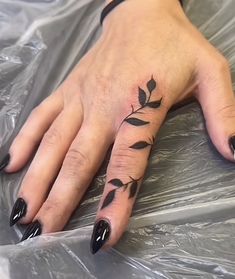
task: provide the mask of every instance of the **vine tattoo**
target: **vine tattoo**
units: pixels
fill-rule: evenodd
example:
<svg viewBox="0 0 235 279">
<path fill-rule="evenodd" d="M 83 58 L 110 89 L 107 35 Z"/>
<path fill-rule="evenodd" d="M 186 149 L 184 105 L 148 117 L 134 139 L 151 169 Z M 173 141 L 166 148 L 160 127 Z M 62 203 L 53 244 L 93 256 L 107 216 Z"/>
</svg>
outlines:
<svg viewBox="0 0 235 279">
<path fill-rule="evenodd" d="M 131 180 L 128 182 L 124 184 L 120 179 L 113 179 L 108 182 L 109 183 L 116 187 L 118 187 L 117 188 L 110 191 L 105 198 L 102 205 L 101 209 L 102 209 L 110 205 L 114 199 L 115 197 L 116 191 L 121 188 L 123 188 L 123 191 L 129 190 L 129 199 L 134 198 L 136 195 L 138 188 L 138 183 L 141 179 L 142 177 L 138 179 L 133 179 L 135 178 L 130 177 Z"/>
<path fill-rule="evenodd" d="M 121 124 L 122 125 L 125 123 L 138 127 L 139 126 L 144 126 L 150 124 L 150 122 L 145 120 L 138 115 L 143 115 L 146 109 L 157 109 L 161 106 L 162 98 L 158 100 L 152 100 L 152 95 L 157 87 L 157 84 L 153 77 L 149 80 L 146 85 L 147 91 L 139 87 L 138 90 L 138 98 L 140 107 L 136 109 L 131 105 L 132 110 L 130 114 L 125 117 Z M 123 188 L 123 191 L 129 190 L 129 199 L 134 198 L 136 195 L 138 188 L 138 182 L 143 178 L 135 179 L 130 177 L 131 180 L 127 183 L 123 183 L 120 179 L 116 178 L 113 179 L 108 182 L 109 183 L 116 187 L 116 188 L 110 191 L 105 198 L 101 207 L 101 209 L 108 207 L 112 203 L 115 198 L 115 195 L 118 189 Z M 142 140 L 132 144 L 129 148 L 137 150 L 141 150 L 153 146 L 154 142 L 154 137 L 147 140 Z"/>
<path fill-rule="evenodd" d="M 156 82 L 153 78 L 153 75 L 152 77 L 147 83 L 148 94 L 141 88 L 139 86 L 138 91 L 138 95 L 140 106 L 139 108 L 135 110 L 132 104 L 131 108 L 132 106 L 132 112 L 123 120 L 122 124 L 125 122 L 135 126 L 141 126 L 149 124 L 150 122 L 142 120 L 142 119 L 135 117 L 132 116 L 138 114 L 143 114 L 144 112 L 142 111 L 146 108 L 151 108 L 156 109 L 160 107 L 162 100 L 162 98 L 159 100 L 152 101 L 151 99 L 153 91 L 155 90 L 157 86 Z"/>
</svg>

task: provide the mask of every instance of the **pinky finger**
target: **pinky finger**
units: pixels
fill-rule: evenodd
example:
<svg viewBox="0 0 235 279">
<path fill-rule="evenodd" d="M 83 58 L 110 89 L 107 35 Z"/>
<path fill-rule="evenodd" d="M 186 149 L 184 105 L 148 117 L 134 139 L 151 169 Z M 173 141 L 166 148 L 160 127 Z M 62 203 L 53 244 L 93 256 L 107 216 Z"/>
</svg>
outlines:
<svg viewBox="0 0 235 279">
<path fill-rule="evenodd" d="M 47 131 L 51 124 L 61 111 L 63 107 L 63 96 L 58 88 L 57 91 L 45 99 L 40 105 L 33 109 L 29 116 L 27 120 L 14 140 L 10 148 L 7 158 L 9 162 L 4 170 L 7 172 L 15 172 L 21 169 L 25 165 L 32 155 L 33 152 L 37 147 L 46 131 Z"/>
</svg>

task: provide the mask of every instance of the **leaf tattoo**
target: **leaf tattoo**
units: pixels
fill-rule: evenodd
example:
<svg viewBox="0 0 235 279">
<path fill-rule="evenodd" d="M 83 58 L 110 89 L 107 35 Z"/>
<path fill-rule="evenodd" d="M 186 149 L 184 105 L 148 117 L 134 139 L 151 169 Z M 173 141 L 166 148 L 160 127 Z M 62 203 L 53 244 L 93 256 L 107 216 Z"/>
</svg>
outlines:
<svg viewBox="0 0 235 279">
<path fill-rule="evenodd" d="M 122 187 L 125 192 L 128 188 L 129 190 L 129 199 L 134 198 L 137 192 L 138 188 L 138 182 L 143 178 L 135 179 L 131 177 L 130 177 L 131 179 L 132 180 L 124 184 L 121 180 L 116 178 L 109 181 L 108 183 L 110 183 L 113 185 L 118 187 L 118 189 L 114 189 L 109 192 L 105 198 L 101 207 L 101 210 L 109 206 L 113 201 L 115 199 L 116 191 Z M 121 186 L 119 186 L 120 184 Z M 122 182 L 122 185 L 121 184 Z"/>
<path fill-rule="evenodd" d="M 151 144 L 145 141 L 141 141 L 137 142 L 128 148 L 136 149 L 139 150 L 139 149 L 143 149 L 151 145 Z"/>
<path fill-rule="evenodd" d="M 137 193 L 138 185 L 137 181 L 133 181 L 133 182 L 130 187 L 129 198 L 129 199 L 135 197 L 136 193 Z"/>
<path fill-rule="evenodd" d="M 122 181 L 119 179 L 113 179 L 108 182 L 109 183 L 117 187 L 122 187 L 124 185 Z"/>
<path fill-rule="evenodd" d="M 149 124 L 151 122 L 146 121 L 136 118 L 127 118 L 125 121 L 130 124 L 136 126 L 141 126 Z"/>
<path fill-rule="evenodd" d="M 162 102 L 162 97 L 159 101 L 155 101 L 147 103 L 146 106 L 152 108 L 159 108 L 160 107 Z"/>
<path fill-rule="evenodd" d="M 147 98 L 147 95 L 144 90 L 139 87 L 139 102 L 141 106 L 144 106 L 146 102 Z"/>
<path fill-rule="evenodd" d="M 152 138 L 149 138 L 149 142 L 145 141 L 139 141 L 129 147 L 130 148 L 134 149 L 139 150 L 146 148 L 149 146 L 153 146 L 155 139 L 153 135 Z"/>
<path fill-rule="evenodd" d="M 151 80 L 148 81 L 147 86 L 149 92 L 152 93 L 152 91 L 156 89 L 156 85 L 157 85 L 155 80 L 153 79 L 153 75 L 151 79 Z"/>
<path fill-rule="evenodd" d="M 150 122 L 134 117 L 132 116 L 135 114 L 143 114 L 143 110 L 146 108 L 151 108 L 156 109 L 160 107 L 162 102 L 162 98 L 159 100 L 151 101 L 152 94 L 155 89 L 157 88 L 157 84 L 153 77 L 153 75 L 149 81 L 148 81 L 146 85 L 148 91 L 148 95 L 146 92 L 143 88 L 138 87 L 138 98 L 140 106 L 139 108 L 135 110 L 132 104 L 131 106 L 132 110 L 130 114 L 123 120 L 122 125 L 125 121 L 126 122 L 131 125 L 136 126 L 143 126 L 149 124 Z"/>
<path fill-rule="evenodd" d="M 114 199 L 115 198 L 115 194 L 116 190 L 115 189 L 111 191 L 110 191 L 105 198 L 101 208 L 101 210 L 110 205 Z"/>
</svg>

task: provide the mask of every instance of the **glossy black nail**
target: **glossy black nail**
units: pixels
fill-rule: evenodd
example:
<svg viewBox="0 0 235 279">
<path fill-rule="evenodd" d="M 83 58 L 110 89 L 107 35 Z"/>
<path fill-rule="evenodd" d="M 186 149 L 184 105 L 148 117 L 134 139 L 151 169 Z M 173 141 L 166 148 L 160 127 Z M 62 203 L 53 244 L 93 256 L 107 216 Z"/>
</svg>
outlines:
<svg viewBox="0 0 235 279">
<path fill-rule="evenodd" d="M 22 241 L 32 238 L 41 234 L 42 232 L 42 227 L 41 223 L 37 220 L 33 222 L 27 227 L 27 228 L 21 240 Z"/>
<path fill-rule="evenodd" d="M 99 220 L 95 225 L 93 231 L 92 237 L 91 240 L 91 250 L 92 254 L 94 254 L 98 252 L 104 245 L 108 240 L 111 233 L 111 229 L 110 225 L 107 221 L 103 220 Z"/>
<path fill-rule="evenodd" d="M 27 205 L 23 198 L 18 198 L 15 203 L 12 210 L 10 218 L 10 226 L 12 226 L 16 224 L 20 219 L 26 215 L 27 209 Z"/>
<path fill-rule="evenodd" d="M 9 164 L 10 158 L 10 154 L 8 153 L 3 159 L 0 163 L 0 171 L 1 171 Z"/>
<path fill-rule="evenodd" d="M 234 156 L 234 160 L 235 158 L 235 136 L 232 136 L 229 140 L 229 144 L 232 152 Z"/>
</svg>

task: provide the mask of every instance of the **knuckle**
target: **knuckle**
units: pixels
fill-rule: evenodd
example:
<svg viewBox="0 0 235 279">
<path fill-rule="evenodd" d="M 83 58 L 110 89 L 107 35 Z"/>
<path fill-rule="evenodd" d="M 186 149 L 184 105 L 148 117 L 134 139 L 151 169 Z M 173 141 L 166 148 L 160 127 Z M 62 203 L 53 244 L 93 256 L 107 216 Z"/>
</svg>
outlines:
<svg viewBox="0 0 235 279">
<path fill-rule="evenodd" d="M 30 111 L 29 118 L 31 118 L 38 117 L 38 113 L 39 114 L 41 110 L 40 106 L 35 107 L 31 112 Z"/>
<path fill-rule="evenodd" d="M 109 90 L 110 89 L 112 85 L 111 81 L 111 77 L 108 75 L 96 74 L 98 75 L 95 75 L 94 79 L 94 83 L 98 86 L 100 90 L 105 91 Z"/>
<path fill-rule="evenodd" d="M 62 136 L 60 132 L 56 128 L 52 128 L 47 132 L 46 132 L 43 138 L 42 143 L 46 145 L 47 146 L 51 147 L 57 145 L 58 145 L 58 143 L 62 141 Z"/>
<path fill-rule="evenodd" d="M 63 207 L 63 206 L 59 200 L 55 198 L 48 198 L 43 204 L 38 215 L 41 216 L 41 219 L 45 218 L 46 214 L 48 216 L 53 216 L 54 220 L 59 219 L 59 220 L 63 220 L 64 215 L 62 211 Z"/>
<path fill-rule="evenodd" d="M 109 165 L 109 168 L 115 170 L 115 172 L 121 172 L 121 173 L 128 168 L 128 169 L 135 170 L 137 165 L 136 159 L 135 158 L 134 153 L 131 149 L 130 151 L 126 146 L 124 147 L 120 147 L 113 153 L 112 158 Z"/>
<path fill-rule="evenodd" d="M 89 166 L 91 165 L 89 157 L 83 153 L 84 152 L 80 150 L 75 148 L 71 148 L 67 153 L 64 162 L 64 164 L 66 172 L 69 176 L 76 176 L 78 171 L 84 170 L 88 170 Z"/>
<path fill-rule="evenodd" d="M 14 140 L 12 144 L 11 148 L 16 147 L 17 147 L 23 142 L 30 141 L 31 144 L 35 142 L 34 138 L 33 137 L 29 137 L 29 135 L 24 131 L 26 130 L 22 128 L 17 135 Z"/>
<path fill-rule="evenodd" d="M 42 210 L 45 212 L 53 211 L 57 211 L 60 204 L 59 203 L 59 202 L 54 199 L 49 199 L 49 198 L 43 203 Z"/>
<path fill-rule="evenodd" d="M 120 83 L 120 81 L 116 81 L 119 79 L 115 79 L 115 77 L 109 73 L 104 73 L 102 74 L 98 73 L 94 73 L 93 77 L 91 77 L 90 82 L 89 84 L 83 84 L 84 88 L 84 89 L 89 90 L 90 86 L 97 89 L 95 90 L 98 92 L 102 92 L 102 94 L 98 94 L 99 98 L 96 99 L 96 101 L 99 101 L 100 98 L 102 100 L 99 102 L 103 102 L 107 99 L 108 99 L 107 102 L 110 102 L 110 99 L 107 98 L 108 95 L 109 97 L 111 93 L 114 92 L 114 91 L 117 86 L 119 87 L 123 87 Z"/>
<path fill-rule="evenodd" d="M 222 55 L 220 53 L 215 59 L 213 65 L 214 63 L 215 69 L 222 74 L 226 72 L 230 72 L 229 71 L 230 68 L 228 60 Z"/>
<path fill-rule="evenodd" d="M 46 112 L 46 105 L 49 101 L 49 97 L 47 97 L 47 98 L 43 100 L 40 104 L 33 108 L 29 115 L 29 118 L 36 119 Z"/>
<path fill-rule="evenodd" d="M 228 105 L 223 107 L 219 109 L 217 113 L 219 116 L 223 121 L 225 123 L 224 121 L 228 120 L 235 119 L 235 104 L 230 104 Z"/>
<path fill-rule="evenodd" d="M 30 112 L 30 113 L 27 118 L 27 120 L 23 126 L 22 128 L 25 129 L 23 128 L 27 127 L 27 124 L 32 123 L 33 123 L 39 119 L 44 112 L 42 109 L 41 105 L 37 106 Z"/>
<path fill-rule="evenodd" d="M 106 76 L 101 74 L 95 74 L 89 79 L 89 83 L 86 83 L 88 82 L 82 84 L 82 92 L 87 92 L 91 90 L 90 88 L 94 88 L 99 94 L 94 94 L 93 98 L 91 100 L 90 98 L 89 109 L 89 114 L 86 114 L 86 119 L 90 119 L 94 113 L 99 117 L 106 117 L 108 123 L 106 124 L 111 126 L 110 121 L 111 108 L 110 103 L 110 95 L 114 88 L 114 84 L 110 81 L 113 80 L 107 74 Z"/>
</svg>

